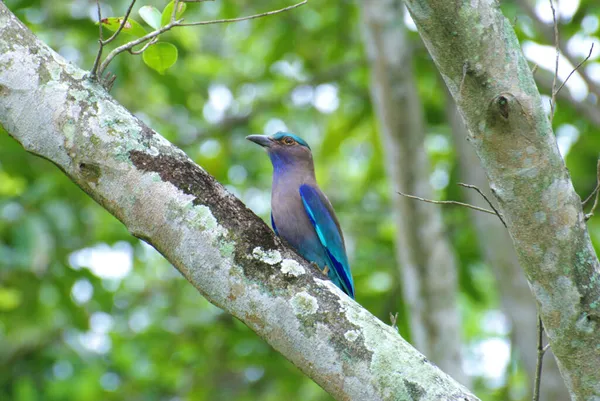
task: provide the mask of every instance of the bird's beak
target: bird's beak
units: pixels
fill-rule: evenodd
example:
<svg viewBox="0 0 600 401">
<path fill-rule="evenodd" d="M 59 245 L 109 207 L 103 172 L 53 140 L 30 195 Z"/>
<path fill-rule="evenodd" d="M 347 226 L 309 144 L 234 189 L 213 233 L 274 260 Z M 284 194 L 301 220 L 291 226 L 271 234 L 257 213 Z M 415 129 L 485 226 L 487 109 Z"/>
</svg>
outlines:
<svg viewBox="0 0 600 401">
<path fill-rule="evenodd" d="M 246 137 L 246 139 L 255 143 L 263 147 L 270 148 L 273 142 L 268 136 L 262 135 L 250 135 Z"/>
</svg>

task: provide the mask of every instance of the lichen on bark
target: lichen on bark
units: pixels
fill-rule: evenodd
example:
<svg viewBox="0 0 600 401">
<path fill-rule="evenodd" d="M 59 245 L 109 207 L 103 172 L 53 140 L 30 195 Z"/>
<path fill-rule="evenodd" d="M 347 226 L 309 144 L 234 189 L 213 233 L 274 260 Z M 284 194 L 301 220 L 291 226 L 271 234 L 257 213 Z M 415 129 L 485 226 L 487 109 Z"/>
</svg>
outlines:
<svg viewBox="0 0 600 401">
<path fill-rule="evenodd" d="M 423 401 L 452 400 L 477 400 L 467 390 L 437 368 L 423 362 L 423 357 L 394 331 L 340 291 L 315 268 L 281 243 L 266 225 L 218 182 L 183 153 L 132 115 L 98 85 L 87 78 L 85 72 L 67 63 L 38 39 L 0 3 L 0 123 L 26 150 L 52 161 L 95 200 L 120 220 L 133 234 L 154 246 L 210 301 L 238 318 L 336 398 L 342 400 L 402 400 L 417 396 Z M 360 333 L 352 342 L 345 337 L 348 332 Z M 26 46 L 15 46 L 13 39 L 18 36 Z M 257 258 L 253 251 L 259 247 L 265 254 Z M 280 253 L 282 261 L 275 264 L 276 252 Z"/>
<path fill-rule="evenodd" d="M 553 133 L 531 73 L 510 23 L 502 14 L 496 1 L 463 1 L 407 0 L 406 4 L 423 40 L 456 102 L 490 183 L 490 187 L 504 214 L 518 257 L 532 288 L 551 345 L 572 398 L 576 400 L 588 400 L 600 396 L 600 350 L 596 347 L 600 342 L 600 312 L 591 306 L 600 299 L 600 266 L 587 231 L 579 197 L 574 190 L 562 158 L 559 153 Z"/>
</svg>

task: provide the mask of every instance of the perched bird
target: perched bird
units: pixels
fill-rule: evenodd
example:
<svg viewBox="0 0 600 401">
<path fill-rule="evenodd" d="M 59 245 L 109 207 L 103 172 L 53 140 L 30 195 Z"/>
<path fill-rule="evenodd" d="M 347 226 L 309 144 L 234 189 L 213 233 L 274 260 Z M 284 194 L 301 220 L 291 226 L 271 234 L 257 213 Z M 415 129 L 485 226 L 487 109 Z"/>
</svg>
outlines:
<svg viewBox="0 0 600 401">
<path fill-rule="evenodd" d="M 273 175 L 271 206 L 271 221 L 273 230 L 307 260 L 314 263 L 340 288 L 348 295 L 354 299 L 354 285 L 346 253 L 343 235 L 338 221 L 330 202 L 317 185 L 311 149 L 303 139 L 291 133 L 279 132 L 271 136 L 251 135 L 245 138 L 267 149 L 274 170 Z"/>
</svg>

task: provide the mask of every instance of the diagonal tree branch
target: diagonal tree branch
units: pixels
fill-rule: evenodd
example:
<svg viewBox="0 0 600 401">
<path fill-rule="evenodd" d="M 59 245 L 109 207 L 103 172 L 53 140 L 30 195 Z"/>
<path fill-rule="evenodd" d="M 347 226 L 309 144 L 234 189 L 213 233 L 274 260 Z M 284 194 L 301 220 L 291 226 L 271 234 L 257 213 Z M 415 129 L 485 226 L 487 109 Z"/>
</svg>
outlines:
<svg viewBox="0 0 600 401">
<path fill-rule="evenodd" d="M 51 161 L 102 206 L 114 215 L 136 236 L 153 245 L 210 301 L 241 320 L 338 400 L 370 400 L 473 401 L 478 399 L 428 361 L 398 335 L 397 331 L 379 320 L 346 296 L 309 264 L 280 243 L 264 223 L 181 151 L 129 113 L 98 84 L 86 78 L 86 72 L 68 63 L 37 38 L 0 2 L 0 125 L 27 150 Z"/>
<path fill-rule="evenodd" d="M 600 340 L 600 265 L 589 237 L 580 200 L 574 189 L 542 105 L 540 96 L 511 24 L 502 14 L 497 2 L 478 2 L 422 0 L 407 0 L 406 4 L 423 40 L 446 83 L 469 130 L 469 138 L 475 147 L 506 222 L 520 262 L 538 304 L 538 309 L 571 397 L 575 400 L 588 400 L 600 397 L 600 358 L 596 350 Z"/>
</svg>

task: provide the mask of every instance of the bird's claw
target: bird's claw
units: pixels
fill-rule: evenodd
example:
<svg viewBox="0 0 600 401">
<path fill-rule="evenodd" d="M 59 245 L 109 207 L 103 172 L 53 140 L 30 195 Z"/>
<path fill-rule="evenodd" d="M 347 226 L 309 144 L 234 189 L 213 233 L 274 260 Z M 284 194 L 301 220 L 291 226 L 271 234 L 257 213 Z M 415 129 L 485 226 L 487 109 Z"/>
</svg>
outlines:
<svg viewBox="0 0 600 401">
<path fill-rule="evenodd" d="M 312 261 L 311 264 L 312 265 L 318 269 L 318 270 L 322 271 L 323 274 L 327 276 L 329 271 L 329 266 L 326 265 L 324 269 L 321 269 L 316 262 Z"/>
</svg>

